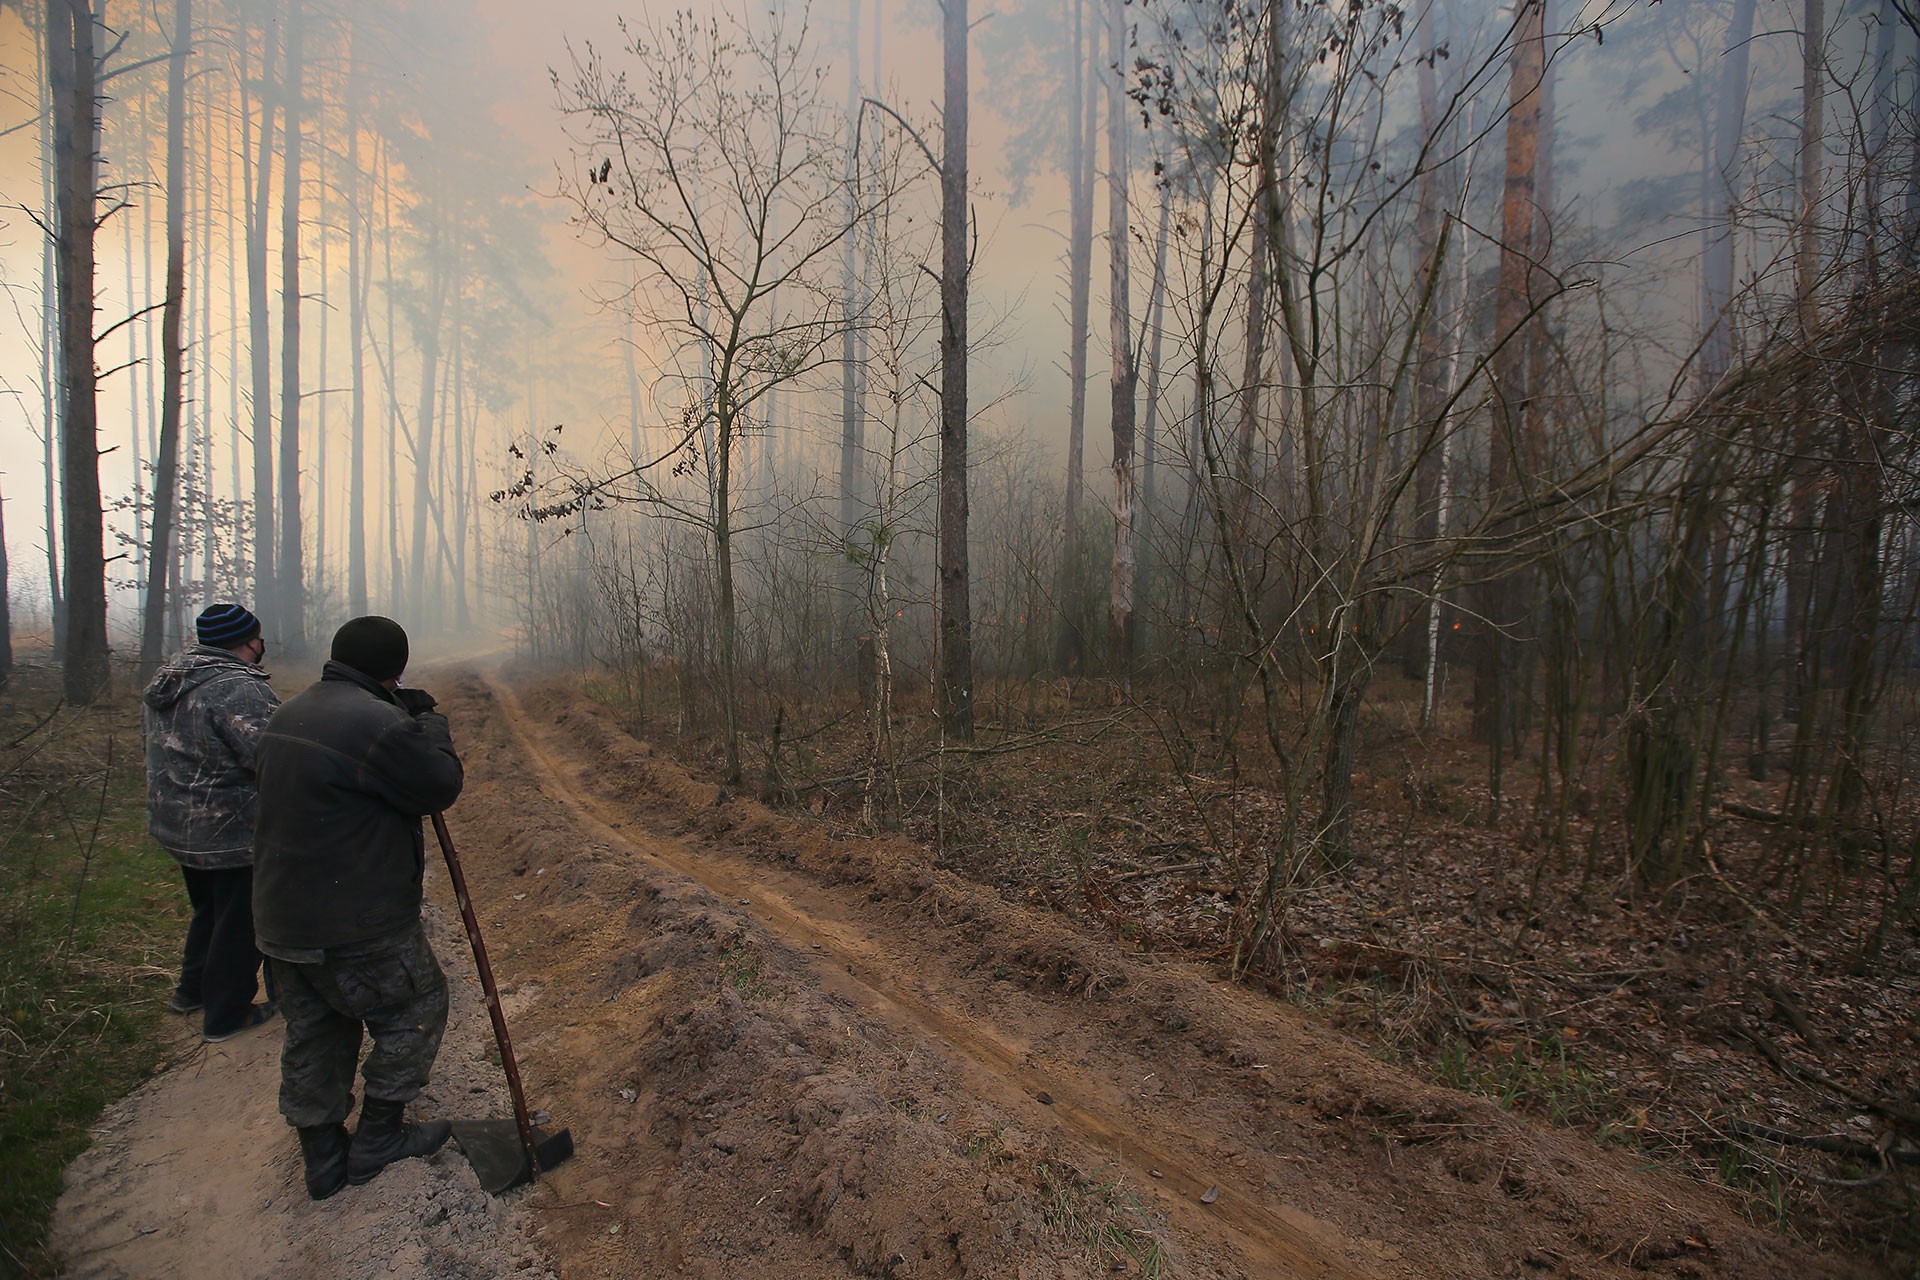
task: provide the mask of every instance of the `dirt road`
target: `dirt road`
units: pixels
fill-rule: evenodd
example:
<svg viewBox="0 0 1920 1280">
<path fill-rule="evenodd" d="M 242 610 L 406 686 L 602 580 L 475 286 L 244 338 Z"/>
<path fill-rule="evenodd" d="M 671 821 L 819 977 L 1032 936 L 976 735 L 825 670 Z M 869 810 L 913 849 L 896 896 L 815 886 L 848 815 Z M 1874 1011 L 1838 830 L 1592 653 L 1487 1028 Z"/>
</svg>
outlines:
<svg viewBox="0 0 1920 1280">
<path fill-rule="evenodd" d="M 1630 1156 L 1519 1122 L 1493 1104 L 1410 1080 L 1308 1018 L 1192 969 L 1133 956 L 934 869 L 925 851 L 897 841 L 847 841 L 699 782 L 622 730 L 614 714 L 558 683 L 512 688 L 496 676 L 447 671 L 433 677 L 468 763 L 468 790 L 448 820 L 463 852 L 533 1102 L 572 1129 L 580 1154 L 530 1191 L 490 1200 L 452 1149 L 313 1206 L 300 1190 L 295 1145 L 273 1110 L 278 1030 L 192 1054 L 107 1115 L 94 1149 L 73 1166 L 55 1227 L 73 1275 L 671 1277 L 1330 1277 L 1583 1276 L 1812 1277 L 1860 1274 L 1749 1226 L 1712 1190 L 1639 1169 Z M 436 945 L 457 988 L 453 1027 L 423 1114 L 506 1114 L 483 1011 L 452 913 L 435 912 Z"/>
</svg>

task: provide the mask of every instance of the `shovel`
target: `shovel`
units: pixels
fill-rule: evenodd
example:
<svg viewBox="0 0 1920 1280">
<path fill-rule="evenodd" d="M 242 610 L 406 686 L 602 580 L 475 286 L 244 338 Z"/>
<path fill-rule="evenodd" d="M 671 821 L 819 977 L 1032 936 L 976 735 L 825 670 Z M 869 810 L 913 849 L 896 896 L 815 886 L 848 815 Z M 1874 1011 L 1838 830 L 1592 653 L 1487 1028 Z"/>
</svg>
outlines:
<svg viewBox="0 0 1920 1280">
<path fill-rule="evenodd" d="M 550 1170 L 574 1154 L 573 1140 L 567 1128 L 551 1134 L 532 1125 L 497 989 L 457 854 L 442 813 L 430 815 L 458 902 L 485 995 L 514 1110 L 514 1120 L 452 1121 L 452 1134 L 471 1163 L 483 1188 L 494 1196 L 535 1180 L 539 1172 Z"/>
</svg>

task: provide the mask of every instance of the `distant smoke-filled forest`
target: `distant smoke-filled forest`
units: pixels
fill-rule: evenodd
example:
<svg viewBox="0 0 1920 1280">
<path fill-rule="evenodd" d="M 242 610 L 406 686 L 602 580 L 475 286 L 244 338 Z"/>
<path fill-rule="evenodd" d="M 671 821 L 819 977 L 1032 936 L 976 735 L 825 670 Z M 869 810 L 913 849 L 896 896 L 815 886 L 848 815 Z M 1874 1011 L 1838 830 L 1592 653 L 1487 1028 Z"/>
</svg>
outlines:
<svg viewBox="0 0 1920 1280">
<path fill-rule="evenodd" d="M 845 0 L 634 12 L 524 54 L 547 73 L 541 102 L 512 100 L 485 3 L 361 5 L 328 0 L 43 0 L 5 5 L 9 322 L 5 542 L 15 634 L 49 630 L 76 704 L 108 687 L 114 654 L 151 665 L 210 600 L 247 600 L 286 654 L 312 652 L 347 615 L 392 613 L 422 637 L 501 645 L 597 671 L 648 713 L 711 740 L 724 775 L 781 774 L 796 735 L 846 716 L 865 726 L 864 794 L 882 818 L 923 721 L 942 752 L 991 749 L 1050 683 L 1168 710 L 1161 742 L 1186 767 L 1245 759 L 1281 801 L 1239 938 L 1249 956 L 1271 943 L 1275 904 L 1302 866 L 1341 867 L 1350 854 L 1356 764 L 1372 727 L 1423 735 L 1462 706 L 1486 758 L 1490 822 L 1522 809 L 1551 837 L 1599 805 L 1633 874 L 1666 885 L 1696 867 L 1729 776 L 1791 779 L 1769 821 L 1847 859 L 1881 858 L 1911 914 L 1916 574 L 1920 16 L 1910 2 L 1136 0 Z"/>
</svg>

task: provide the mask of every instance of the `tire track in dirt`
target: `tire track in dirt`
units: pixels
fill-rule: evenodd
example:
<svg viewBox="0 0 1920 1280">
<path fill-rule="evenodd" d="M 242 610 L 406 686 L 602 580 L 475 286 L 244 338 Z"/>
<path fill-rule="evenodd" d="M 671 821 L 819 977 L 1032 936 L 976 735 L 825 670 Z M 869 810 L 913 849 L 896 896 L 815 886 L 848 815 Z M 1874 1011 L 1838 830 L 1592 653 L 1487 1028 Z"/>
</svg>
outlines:
<svg viewBox="0 0 1920 1280">
<path fill-rule="evenodd" d="M 596 839 L 649 861 L 723 899 L 745 905 L 797 954 L 834 961 L 816 966 L 822 988 L 912 1038 L 946 1047 L 972 1096 L 1042 1127 L 1055 1129 L 1128 1171 L 1137 1187 L 1151 1194 L 1172 1228 L 1211 1241 L 1240 1256 L 1255 1273 L 1334 1280 L 1375 1280 L 1406 1273 L 1402 1266 L 1375 1270 L 1354 1256 L 1371 1253 L 1389 1260 L 1395 1252 L 1370 1241 L 1354 1241 L 1299 1209 L 1262 1204 L 1251 1189 L 1201 1169 L 1191 1136 L 1154 1124 L 1110 1083 L 1045 1066 L 1034 1046 L 988 1022 L 947 1012 L 964 1005 L 966 993 L 942 984 L 942 975 L 926 966 L 907 975 L 856 914 L 801 877 L 706 847 L 697 855 L 676 838 L 654 830 L 635 832 L 635 818 L 598 799 L 572 779 L 571 770 L 593 767 L 568 757 L 552 730 L 529 715 L 510 686 L 490 672 L 481 674 L 505 729 L 522 751 L 538 786 Z M 1201 1195 L 1216 1187 L 1215 1201 L 1201 1209 Z"/>
</svg>

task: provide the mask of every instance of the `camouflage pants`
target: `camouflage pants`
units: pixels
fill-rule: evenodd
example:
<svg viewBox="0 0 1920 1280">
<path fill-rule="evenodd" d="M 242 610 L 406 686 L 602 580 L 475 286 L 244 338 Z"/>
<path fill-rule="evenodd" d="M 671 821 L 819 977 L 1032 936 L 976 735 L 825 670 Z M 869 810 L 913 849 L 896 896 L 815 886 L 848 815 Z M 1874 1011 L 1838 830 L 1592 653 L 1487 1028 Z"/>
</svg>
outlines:
<svg viewBox="0 0 1920 1280">
<path fill-rule="evenodd" d="M 367 1096 L 395 1102 L 410 1102 L 425 1087 L 440 1044 L 449 1010 L 446 980 L 422 930 L 417 926 L 407 934 L 371 947 L 329 950 L 321 963 L 297 963 L 271 957 L 279 1006 L 286 1024 L 279 1109 L 290 1124 L 301 1127 L 343 1122 L 353 1106 L 352 1087 L 363 1031 L 374 1041 L 361 1070 Z"/>
</svg>

